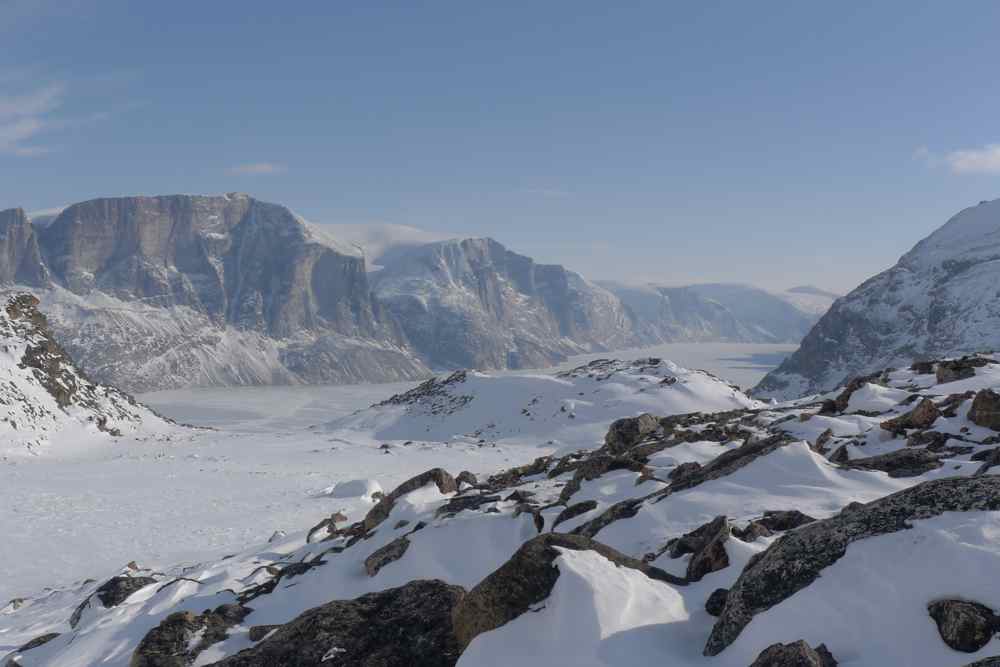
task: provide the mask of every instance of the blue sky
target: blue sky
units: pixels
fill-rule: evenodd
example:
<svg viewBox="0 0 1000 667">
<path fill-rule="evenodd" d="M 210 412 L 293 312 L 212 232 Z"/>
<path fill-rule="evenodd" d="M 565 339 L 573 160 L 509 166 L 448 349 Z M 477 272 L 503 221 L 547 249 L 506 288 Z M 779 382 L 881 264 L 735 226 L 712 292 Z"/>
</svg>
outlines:
<svg viewBox="0 0 1000 667">
<path fill-rule="evenodd" d="M 740 281 L 776 288 L 806 283 L 843 291 L 883 268 L 962 207 L 1000 196 L 1000 93 L 994 78 L 1000 58 L 1000 2 L 686 3 L 509 2 L 351 3 L 48 1 L 0 0 L 0 205 L 36 210 L 108 194 L 245 191 L 289 206 L 314 222 L 387 222 L 470 236 L 490 236 L 541 261 L 561 262 L 594 278 L 667 282 Z"/>
</svg>

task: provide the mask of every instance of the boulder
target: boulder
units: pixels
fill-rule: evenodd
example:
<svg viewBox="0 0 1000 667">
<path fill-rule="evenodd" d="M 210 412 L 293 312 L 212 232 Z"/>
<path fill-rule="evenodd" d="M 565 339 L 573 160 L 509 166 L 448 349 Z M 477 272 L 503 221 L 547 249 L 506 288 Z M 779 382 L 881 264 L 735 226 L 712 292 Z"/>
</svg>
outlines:
<svg viewBox="0 0 1000 667">
<path fill-rule="evenodd" d="M 437 580 L 416 580 L 399 587 L 365 595 L 352 600 L 337 600 L 309 610 L 284 625 L 254 646 L 212 664 L 218 667 L 271 667 L 279 665 L 293 667 L 330 667 L 341 665 L 364 667 L 454 667 L 461 651 L 451 625 L 452 612 L 465 593 L 463 589 Z"/>
<path fill-rule="evenodd" d="M 656 418 L 646 413 L 635 417 L 630 417 L 617 420 L 611 424 L 605 438 L 605 447 L 611 454 L 621 454 L 640 442 L 644 438 L 658 429 L 660 424 Z"/>
<path fill-rule="evenodd" d="M 156 579 L 149 577 L 134 577 L 123 575 L 112 578 L 100 586 L 77 607 L 70 618 L 70 626 L 74 629 L 79 622 L 85 609 L 92 603 L 94 596 L 100 601 L 102 607 L 107 608 L 115 607 L 126 600 L 133 593 L 151 584 L 156 583 Z"/>
<path fill-rule="evenodd" d="M 717 588 L 711 593 L 706 601 L 705 606 L 706 612 L 715 617 L 719 616 L 723 611 L 728 593 L 728 589 L 722 588 Z"/>
<path fill-rule="evenodd" d="M 984 389 L 976 393 L 969 411 L 968 417 L 974 424 L 1000 432 L 1000 394 L 990 389 Z"/>
<path fill-rule="evenodd" d="M 566 521 L 591 511 L 597 508 L 597 502 L 594 500 L 589 500 L 571 505 L 562 510 L 553 523 L 552 528 L 553 529 L 560 524 Z"/>
<path fill-rule="evenodd" d="M 825 645 L 821 644 L 814 649 L 805 642 L 801 640 L 793 643 L 785 644 L 774 644 L 765 649 L 749 667 L 836 667 L 838 663 L 833 657 Z"/>
<path fill-rule="evenodd" d="M 705 575 L 728 567 L 730 561 L 723 545 L 731 534 L 726 516 L 718 516 L 710 522 L 668 543 L 669 555 L 674 559 L 686 554 L 692 554 L 687 567 L 686 579 L 690 582 L 700 581 Z"/>
<path fill-rule="evenodd" d="M 986 645 L 1000 627 L 1000 620 L 989 607 L 975 602 L 961 600 L 947 599 L 931 602 L 928 606 L 928 613 L 935 622 L 942 640 L 951 648 L 957 651 L 972 653 L 978 651 Z"/>
<path fill-rule="evenodd" d="M 388 517 L 397 499 L 409 493 L 419 489 L 433 482 L 442 494 L 457 493 L 458 487 L 456 480 L 446 471 L 440 468 L 434 468 L 409 479 L 397 487 L 389 494 L 381 498 L 377 504 L 368 512 L 362 523 L 364 532 L 370 531 L 376 527 Z"/>
<path fill-rule="evenodd" d="M 365 559 L 364 564 L 366 573 L 370 577 L 374 577 L 384 566 L 401 558 L 407 550 L 410 544 L 409 539 L 405 536 L 401 536 L 377 550 Z"/>
<path fill-rule="evenodd" d="M 897 417 L 884 421 L 880 425 L 882 429 L 897 433 L 904 432 L 908 429 L 929 429 L 941 414 L 934 401 L 925 397 L 915 408 Z"/>
<path fill-rule="evenodd" d="M 771 531 L 785 531 L 797 528 L 803 525 L 816 521 L 816 519 L 797 510 L 769 510 L 764 512 L 763 518 L 756 521 Z"/>
<path fill-rule="evenodd" d="M 925 482 L 866 504 L 852 504 L 833 517 L 808 524 L 785 534 L 759 556 L 750 561 L 731 588 L 725 609 L 715 624 L 705 648 L 705 655 L 717 655 L 734 641 L 756 614 L 763 612 L 810 585 L 824 569 L 839 560 L 846 552 L 849 545 L 856 541 L 907 529 L 913 520 L 929 518 L 948 512 L 1000 510 L 1000 476 L 985 475 L 980 477 L 945 478 Z"/>
<path fill-rule="evenodd" d="M 922 448 L 906 448 L 870 457 L 851 460 L 843 464 L 852 469 L 871 470 L 886 472 L 894 478 L 914 477 L 943 466 L 940 455 L 928 449 Z"/>
<path fill-rule="evenodd" d="M 660 569 L 626 556 L 607 546 L 583 536 L 558 533 L 545 533 L 525 542 L 509 560 L 479 583 L 456 605 L 452 617 L 455 633 L 462 651 L 479 634 L 493 630 L 516 618 L 549 596 L 560 574 L 558 567 L 554 563 L 560 554 L 557 548 L 577 550 L 591 550 L 619 566 L 637 570 L 652 579 L 680 585 L 684 582 Z"/>
<path fill-rule="evenodd" d="M 456 478 L 456 482 L 460 485 L 464 483 L 474 487 L 478 484 L 477 476 L 466 470 L 462 470 Z"/>
<path fill-rule="evenodd" d="M 199 654 L 210 646 L 225 639 L 230 628 L 240 623 L 253 610 L 238 604 L 225 604 L 196 616 L 193 612 L 178 612 L 171 614 L 145 635 L 133 653 L 129 667 L 186 667 L 194 662 Z"/>
<path fill-rule="evenodd" d="M 703 466 L 697 462 L 686 462 L 678 465 L 669 472 L 667 476 L 670 481 L 680 481 L 698 472 Z"/>
<path fill-rule="evenodd" d="M 974 357 L 963 357 L 962 359 L 941 361 L 937 364 L 936 371 L 936 379 L 938 384 L 947 383 L 969 378 L 974 377 L 975 373 L 975 368 L 984 366 L 988 363 L 985 359 Z"/>
</svg>

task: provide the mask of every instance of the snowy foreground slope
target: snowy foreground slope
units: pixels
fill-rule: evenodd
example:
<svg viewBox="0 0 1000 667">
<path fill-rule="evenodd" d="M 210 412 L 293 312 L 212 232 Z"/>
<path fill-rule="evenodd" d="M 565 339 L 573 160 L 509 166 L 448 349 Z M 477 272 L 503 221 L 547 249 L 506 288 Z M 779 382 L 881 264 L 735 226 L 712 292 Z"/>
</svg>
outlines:
<svg viewBox="0 0 1000 667">
<path fill-rule="evenodd" d="M 9 299 L 0 311 L 0 425 L 0 459 L 53 455 L 71 449 L 84 449 L 94 441 L 104 442 L 123 436 L 151 436 L 172 429 L 163 419 L 115 388 L 91 383 L 80 371 L 52 337 L 45 317 L 37 309 L 38 301 L 29 294 Z"/>
<path fill-rule="evenodd" d="M 801 348 L 765 377 L 755 390 L 757 395 L 787 398 L 830 389 L 856 375 L 867 374 L 886 367 L 906 365 L 915 359 L 932 359 L 1000 348 L 1000 311 L 997 307 L 997 279 L 1000 272 L 1000 200 L 993 200 L 963 210 L 905 254 L 896 265 L 866 281 L 832 306 L 802 341 Z"/>
<path fill-rule="evenodd" d="M 459 439 L 463 451 L 491 451 L 544 434 L 555 442 L 534 459 L 525 448 L 515 466 L 476 475 L 460 469 L 431 468 L 383 491 L 366 479 L 334 485 L 327 494 L 355 499 L 347 516 L 337 514 L 233 555 L 182 566 L 148 569 L 141 561 L 86 582 L 13 602 L 0 612 L 0 642 L 16 665 L 559 665 L 908 665 L 933 667 L 997 664 L 1000 590 L 995 574 L 1000 561 L 1000 446 L 1000 365 L 991 357 L 973 357 L 882 373 L 850 383 L 843 392 L 785 404 L 757 404 L 710 378 L 653 359 L 637 365 L 599 362 L 559 378 L 510 384 L 474 374 L 441 379 L 315 431 L 383 440 L 386 460 L 416 447 L 436 452 Z M 575 440 L 560 408 L 572 399 L 563 379 L 576 388 L 575 419 L 593 418 L 620 399 L 622 412 L 598 443 Z M 698 393 L 710 411 L 655 416 L 638 413 L 650 394 L 681 410 Z M 508 422 L 517 397 L 527 410 Z M 477 434 L 485 418 L 497 424 Z M 668 403 L 674 391 L 691 396 Z"/>
</svg>

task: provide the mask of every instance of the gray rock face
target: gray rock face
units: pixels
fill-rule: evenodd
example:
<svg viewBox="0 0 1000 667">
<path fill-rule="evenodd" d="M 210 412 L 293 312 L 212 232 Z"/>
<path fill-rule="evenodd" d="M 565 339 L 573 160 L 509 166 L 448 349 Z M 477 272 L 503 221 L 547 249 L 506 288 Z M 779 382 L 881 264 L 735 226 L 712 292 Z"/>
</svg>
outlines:
<svg viewBox="0 0 1000 667">
<path fill-rule="evenodd" d="M 895 266 L 869 280 L 835 303 L 803 340 L 800 349 L 762 380 L 755 392 L 762 396 L 786 398 L 833 389 L 851 377 L 887 367 L 905 367 L 915 360 L 946 357 L 995 349 L 1000 343 L 1000 313 L 995 306 L 996 284 L 1000 254 L 1000 199 L 963 210 L 901 258 Z"/>
<path fill-rule="evenodd" d="M 48 273 L 43 263 L 33 226 L 22 209 L 11 209 L 0 212 L 0 283 L 18 284 L 35 287 L 44 286 L 48 281 Z"/>
<path fill-rule="evenodd" d="M 821 571 L 841 558 L 851 542 L 907 529 L 910 520 L 929 518 L 947 512 L 1000 510 L 1000 477 L 986 476 L 973 478 L 952 478 L 929 481 L 864 505 L 849 507 L 834 517 L 805 525 L 783 536 L 758 557 L 750 562 L 730 590 L 724 610 L 713 629 L 705 649 L 705 655 L 717 655 L 736 639 L 755 614 L 765 611 L 811 584 L 820 575 Z"/>
<path fill-rule="evenodd" d="M 433 243 L 409 251 L 373 278 L 376 296 L 399 322 L 410 342 L 434 367 L 509 368 L 545 366 L 575 353 L 619 347 L 634 342 L 630 320 L 617 297 L 560 266 L 536 264 L 532 259 L 519 255 L 490 239 L 466 239 Z"/>
</svg>

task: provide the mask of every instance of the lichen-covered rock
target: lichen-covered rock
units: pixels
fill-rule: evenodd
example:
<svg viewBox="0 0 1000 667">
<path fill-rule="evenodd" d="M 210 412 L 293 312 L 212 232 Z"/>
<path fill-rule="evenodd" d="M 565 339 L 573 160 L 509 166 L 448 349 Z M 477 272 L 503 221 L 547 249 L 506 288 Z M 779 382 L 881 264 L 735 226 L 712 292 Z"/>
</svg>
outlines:
<svg viewBox="0 0 1000 667">
<path fill-rule="evenodd" d="M 752 664 L 750 667 L 837 667 L 837 662 L 825 645 L 821 644 L 814 649 L 805 642 L 800 640 L 789 644 L 774 644 L 765 649 Z"/>
<path fill-rule="evenodd" d="M 731 588 L 724 611 L 714 626 L 705 649 L 705 655 L 717 655 L 735 640 L 754 616 L 774 606 L 812 583 L 825 568 L 839 560 L 852 542 L 906 529 L 913 520 L 929 518 L 948 512 L 1000 510 L 1000 477 L 986 475 L 972 478 L 951 478 L 928 481 L 864 505 L 853 505 L 831 518 L 808 524 L 785 534 L 758 557 L 751 561 Z"/>
<path fill-rule="evenodd" d="M 890 477 L 898 478 L 918 476 L 926 472 L 939 468 L 944 465 L 939 454 L 925 448 L 906 448 L 879 455 L 847 461 L 844 465 L 854 469 L 883 471 L 888 473 Z"/>
<path fill-rule="evenodd" d="M 377 550 L 367 557 L 364 562 L 365 570 L 369 577 L 373 577 L 384 567 L 390 563 L 400 559 L 406 552 L 410 544 L 409 539 L 405 536 L 401 536 Z"/>
<path fill-rule="evenodd" d="M 669 555 L 674 559 L 686 554 L 691 554 L 685 578 L 690 582 L 700 581 L 705 575 L 728 567 L 729 559 L 724 545 L 730 534 L 729 524 L 725 516 L 720 516 L 668 544 Z"/>
<path fill-rule="evenodd" d="M 764 512 L 763 517 L 757 521 L 771 531 L 784 531 L 791 530 L 815 521 L 816 519 L 797 510 L 769 510 Z"/>
<path fill-rule="evenodd" d="M 571 505 L 562 510 L 553 523 L 552 528 L 553 530 L 559 525 L 564 522 L 593 510 L 597 508 L 597 502 L 594 500 L 589 500 Z"/>
<path fill-rule="evenodd" d="M 546 533 L 524 543 L 510 559 L 471 590 L 457 605 L 453 614 L 454 631 L 463 650 L 478 635 L 506 624 L 549 596 L 560 574 L 554 562 L 560 555 L 557 548 L 577 550 L 592 550 L 617 565 L 637 570 L 653 579 L 681 585 L 684 581 L 657 568 L 624 555 L 608 546 L 582 536 L 558 533 Z"/>
<path fill-rule="evenodd" d="M 892 432 L 902 432 L 908 429 L 929 429 L 941 414 L 934 401 L 925 397 L 915 408 L 897 417 L 881 422 L 881 428 Z"/>
<path fill-rule="evenodd" d="M 978 357 L 964 357 L 960 359 L 942 361 L 937 364 L 936 371 L 936 379 L 939 384 L 952 382 L 973 377 L 975 374 L 975 368 L 985 366 L 987 362 L 985 359 Z"/>
<path fill-rule="evenodd" d="M 622 454 L 635 445 L 648 435 L 656 431 L 659 427 L 659 420 L 647 413 L 638 416 L 619 419 L 612 423 L 605 437 L 605 446 L 611 454 Z"/>
<path fill-rule="evenodd" d="M 115 607 L 123 602 L 132 594 L 148 585 L 156 583 L 156 578 L 142 576 L 136 577 L 122 575 L 115 577 L 107 581 L 99 587 L 78 606 L 70 618 L 70 626 L 75 628 L 79 622 L 85 609 L 92 604 L 95 596 L 102 607 L 107 608 Z"/>
<path fill-rule="evenodd" d="M 722 588 L 716 588 L 709 596 L 706 601 L 705 606 L 706 612 L 713 616 L 717 617 L 722 613 L 728 593 L 728 589 Z"/>
<path fill-rule="evenodd" d="M 984 389 L 976 393 L 969 411 L 968 417 L 974 424 L 1000 432 L 1000 394 L 990 389 Z"/>
<path fill-rule="evenodd" d="M 224 640 L 230 628 L 242 622 L 252 610 L 239 604 L 226 604 L 198 615 L 188 611 L 172 613 L 145 635 L 133 653 L 129 667 L 187 667 L 194 663 L 200 653 L 210 646 Z"/>
<path fill-rule="evenodd" d="M 455 479 L 446 471 L 440 468 L 434 468 L 411 478 L 401 484 L 388 495 L 383 497 L 367 514 L 362 522 L 365 533 L 372 530 L 388 517 L 397 499 L 409 493 L 417 490 L 433 482 L 442 494 L 457 493 L 458 485 Z"/>
<path fill-rule="evenodd" d="M 399 587 L 365 595 L 351 600 L 337 600 L 309 610 L 279 628 L 254 646 L 213 664 L 217 667 L 329 667 L 336 665 L 364 667 L 453 667 L 459 658 L 460 648 L 451 625 L 451 613 L 465 593 L 463 589 L 437 580 L 416 580 Z"/>
<path fill-rule="evenodd" d="M 969 653 L 976 652 L 985 646 L 1000 627 L 1000 620 L 990 608 L 979 603 L 961 600 L 938 600 L 928 604 L 928 613 L 935 622 L 942 640 L 954 650 Z"/>
</svg>

